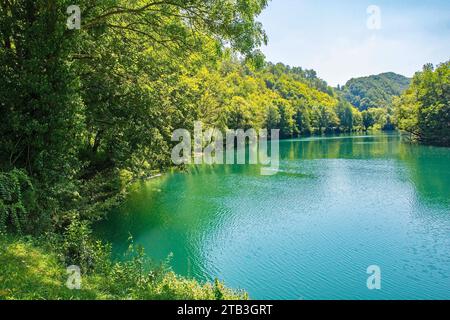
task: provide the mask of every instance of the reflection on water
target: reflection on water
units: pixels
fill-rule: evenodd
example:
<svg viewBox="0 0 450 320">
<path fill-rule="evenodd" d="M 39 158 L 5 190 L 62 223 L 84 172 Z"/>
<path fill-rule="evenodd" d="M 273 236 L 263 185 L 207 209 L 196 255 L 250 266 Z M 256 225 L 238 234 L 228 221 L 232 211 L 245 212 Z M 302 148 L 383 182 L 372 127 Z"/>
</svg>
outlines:
<svg viewBox="0 0 450 320">
<path fill-rule="evenodd" d="M 128 234 L 132 234 L 136 242 L 144 245 L 149 255 L 156 259 L 163 259 L 173 251 L 173 268 L 178 273 L 202 280 L 223 279 L 231 287 L 247 289 L 252 298 L 313 299 L 380 299 L 450 298 L 450 149 L 408 145 L 401 142 L 398 135 L 382 135 L 369 136 L 356 135 L 280 141 L 280 173 L 274 176 L 261 176 L 259 166 L 193 166 L 188 174 L 174 173 L 138 185 L 126 205 L 112 213 L 109 220 L 97 226 L 98 235 L 113 243 L 114 250 L 118 255 L 126 249 Z M 366 286 L 366 268 L 374 263 L 382 269 L 382 291 L 369 291 Z"/>
</svg>

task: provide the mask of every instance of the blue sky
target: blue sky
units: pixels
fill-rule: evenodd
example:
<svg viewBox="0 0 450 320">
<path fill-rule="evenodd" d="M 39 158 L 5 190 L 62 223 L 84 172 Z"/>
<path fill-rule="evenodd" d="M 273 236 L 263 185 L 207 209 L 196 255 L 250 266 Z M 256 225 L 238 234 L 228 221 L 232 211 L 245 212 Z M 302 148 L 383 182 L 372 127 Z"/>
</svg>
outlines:
<svg viewBox="0 0 450 320">
<path fill-rule="evenodd" d="M 392 0 L 273 0 L 259 18 L 269 37 L 269 44 L 262 49 L 268 60 L 274 62 L 281 62 L 294 66 L 299 66 L 316 70 L 319 76 L 331 85 L 344 84 L 350 78 L 391 71 L 410 77 L 427 62 L 436 64 L 450 59 L 450 0 L 412 0 L 408 1 Z M 367 27 L 368 14 L 366 9 L 371 5 L 377 5 L 381 11 L 381 30 L 372 30 Z"/>
</svg>

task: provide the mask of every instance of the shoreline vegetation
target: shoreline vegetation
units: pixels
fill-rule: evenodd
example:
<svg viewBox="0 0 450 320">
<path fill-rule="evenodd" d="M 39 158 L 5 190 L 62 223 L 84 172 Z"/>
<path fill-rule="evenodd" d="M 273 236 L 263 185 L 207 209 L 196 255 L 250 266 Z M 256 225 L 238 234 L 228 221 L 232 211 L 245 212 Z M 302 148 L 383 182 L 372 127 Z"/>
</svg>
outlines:
<svg viewBox="0 0 450 320">
<path fill-rule="evenodd" d="M 399 129 L 409 134 L 413 141 L 428 145 L 433 145 L 445 147 L 450 147 L 450 60 L 435 67 L 431 64 L 425 65 L 422 71 L 415 74 L 409 88 L 399 97 L 394 98 L 393 104 Z"/>
<path fill-rule="evenodd" d="M 124 201 L 130 182 L 161 174 L 171 168 L 170 151 L 174 144 L 171 140 L 173 129 L 182 128 L 192 131 L 194 122 L 200 120 L 209 126 L 224 129 L 230 128 L 279 129 L 281 138 L 291 138 L 303 135 L 398 129 L 414 133 L 417 141 L 449 145 L 449 63 L 442 64 L 434 71 L 430 65 L 414 77 L 410 88 L 391 105 L 391 100 L 405 84 L 407 78 L 389 73 L 372 78 L 354 79 L 342 88 L 332 88 L 312 70 L 267 62 L 258 48 L 268 40 L 263 28 L 256 19 L 269 2 L 265 0 L 248 0 L 238 7 L 231 1 L 176 0 L 153 3 L 146 0 L 130 3 L 124 0 L 116 1 L 121 10 L 115 10 L 110 1 L 78 1 L 83 19 L 80 30 L 68 30 L 66 10 L 70 3 L 64 0 L 38 1 L 19 0 L 0 4 L 0 105 L 2 116 L 0 150 L 0 299 L 249 299 L 246 293 L 229 289 L 219 282 L 204 284 L 177 276 L 170 271 L 170 262 L 150 267 L 142 249 L 130 242 L 130 259 L 126 262 L 112 262 L 110 245 L 95 240 L 90 224 L 103 218 L 111 209 Z M 82 290 L 70 290 L 65 287 L 66 268 L 71 265 L 80 266 L 82 278 Z"/>
<path fill-rule="evenodd" d="M 165 300 L 169 299 L 180 300 L 184 299 L 193 300 L 247 300 L 248 296 L 244 291 L 232 290 L 227 288 L 217 280 L 213 283 L 207 283 L 201 284 L 194 280 L 180 277 L 173 273 L 165 262 L 149 269 L 144 253 L 138 249 L 130 249 L 130 256 L 126 262 L 111 262 L 109 255 L 97 248 L 96 271 L 81 275 L 81 289 L 69 289 L 66 285 L 69 275 L 66 271 L 66 267 L 61 261 L 62 251 L 56 251 L 48 242 L 48 238 L 35 239 L 27 237 L 10 237 L 0 236 L 0 262 L 2 269 L 0 276 L 0 299 L 37 300 L 98 300 L 127 300 L 134 299 Z"/>
</svg>

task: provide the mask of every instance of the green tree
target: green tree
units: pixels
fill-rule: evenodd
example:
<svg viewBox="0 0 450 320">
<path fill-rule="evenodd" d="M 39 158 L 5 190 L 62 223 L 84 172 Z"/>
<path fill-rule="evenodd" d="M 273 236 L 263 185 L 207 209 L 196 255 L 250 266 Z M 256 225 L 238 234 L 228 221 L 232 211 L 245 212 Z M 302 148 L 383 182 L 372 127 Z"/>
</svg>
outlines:
<svg viewBox="0 0 450 320">
<path fill-rule="evenodd" d="M 296 128 L 296 132 L 300 134 L 307 134 L 311 133 L 311 126 L 310 113 L 309 108 L 303 103 L 305 102 L 299 102 L 296 108 L 295 109 L 295 113 L 294 117 Z"/>
<path fill-rule="evenodd" d="M 351 132 L 353 129 L 354 124 L 353 109 L 350 103 L 346 102 L 347 101 L 340 100 L 336 108 L 336 111 L 339 118 L 341 129 L 345 132 Z"/>
<path fill-rule="evenodd" d="M 312 126 L 315 127 L 318 133 L 322 133 L 326 131 L 331 131 L 335 129 L 335 128 L 339 126 L 339 119 L 334 110 L 330 107 L 321 105 L 312 107 L 312 112 L 311 116 L 312 120 Z"/>
<path fill-rule="evenodd" d="M 366 131 L 370 128 L 374 126 L 375 122 L 375 120 L 372 112 L 366 110 L 362 112 L 362 120 L 363 126 Z"/>
<path fill-rule="evenodd" d="M 265 125 L 268 130 L 275 129 L 279 128 L 279 126 L 281 118 L 278 108 L 275 106 L 270 106 L 268 110 Z"/>
<path fill-rule="evenodd" d="M 412 137 L 422 143 L 449 146 L 450 140 L 450 60 L 438 66 L 436 69 L 430 64 L 424 66 L 423 71 L 416 73 L 410 87 L 400 98 L 395 100 L 395 117 L 400 129 L 410 133 Z"/>
</svg>

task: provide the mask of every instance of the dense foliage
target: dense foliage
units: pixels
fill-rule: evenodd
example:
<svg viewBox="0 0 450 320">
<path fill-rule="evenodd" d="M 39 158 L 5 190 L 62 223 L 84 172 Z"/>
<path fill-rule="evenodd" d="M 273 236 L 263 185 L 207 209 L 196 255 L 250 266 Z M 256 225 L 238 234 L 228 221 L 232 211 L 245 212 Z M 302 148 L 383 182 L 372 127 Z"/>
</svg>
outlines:
<svg viewBox="0 0 450 320">
<path fill-rule="evenodd" d="M 444 146 L 450 146 L 450 61 L 441 64 L 435 68 L 430 64 L 425 65 L 422 72 L 416 73 L 408 90 L 394 102 L 398 127 L 402 130 L 410 134 L 411 138 L 422 143 Z"/>
<path fill-rule="evenodd" d="M 345 98 L 357 108 L 362 111 L 372 108 L 382 108 L 387 109 L 392 106 L 392 98 L 400 95 L 409 85 L 410 79 L 398 74 L 390 72 L 377 75 L 367 76 L 369 77 L 354 78 L 348 81 L 341 89 Z"/>
<path fill-rule="evenodd" d="M 25 206 L 28 201 L 24 200 L 24 194 L 33 188 L 29 178 L 26 173 L 20 170 L 15 169 L 8 172 L 0 172 L 0 231 L 6 232 L 6 226 L 9 225 L 17 232 L 21 232 L 24 227 L 24 224 L 30 220 L 26 215 L 30 212 Z"/>
</svg>

